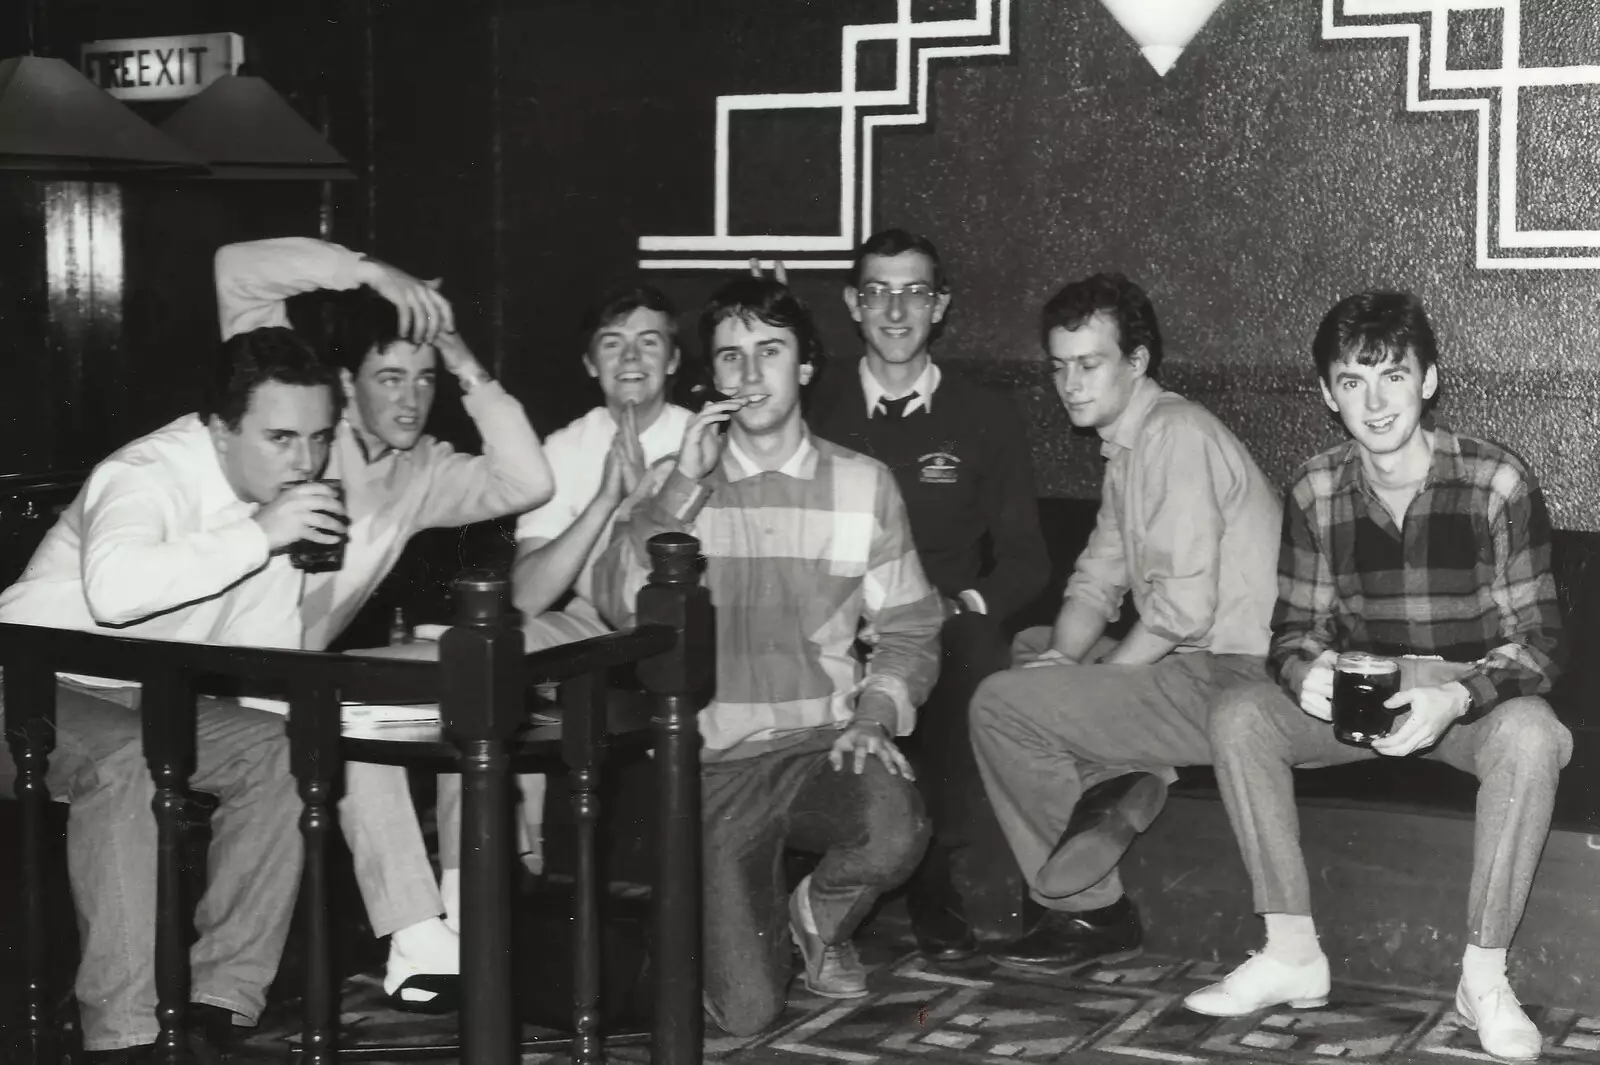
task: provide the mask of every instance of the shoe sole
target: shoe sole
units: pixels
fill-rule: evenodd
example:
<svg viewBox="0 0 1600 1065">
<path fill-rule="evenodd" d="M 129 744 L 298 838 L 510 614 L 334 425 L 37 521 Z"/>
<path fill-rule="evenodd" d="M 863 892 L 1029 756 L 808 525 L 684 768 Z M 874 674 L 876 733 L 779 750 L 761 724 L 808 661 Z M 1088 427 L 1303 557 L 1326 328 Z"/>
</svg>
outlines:
<svg viewBox="0 0 1600 1065">
<path fill-rule="evenodd" d="M 1097 966 L 1113 965 L 1132 960 L 1142 955 L 1143 951 L 1141 947 L 1130 950 L 1108 954 L 1065 965 L 1029 962 L 998 957 L 994 958 L 995 963 L 1002 967 L 1019 971 L 1050 975 L 1074 973 Z"/>
<path fill-rule="evenodd" d="M 1264 1005 L 1248 1011 L 1240 1012 L 1218 1012 L 1205 1009 L 1189 1004 L 1187 1000 L 1183 1003 L 1184 1008 L 1200 1015 L 1221 1018 L 1234 1018 L 1248 1016 L 1271 1009 L 1277 1009 L 1285 1007 L 1298 1010 L 1314 1009 L 1325 1007 L 1328 1002 L 1328 996 L 1317 998 L 1304 999 Z"/>
</svg>

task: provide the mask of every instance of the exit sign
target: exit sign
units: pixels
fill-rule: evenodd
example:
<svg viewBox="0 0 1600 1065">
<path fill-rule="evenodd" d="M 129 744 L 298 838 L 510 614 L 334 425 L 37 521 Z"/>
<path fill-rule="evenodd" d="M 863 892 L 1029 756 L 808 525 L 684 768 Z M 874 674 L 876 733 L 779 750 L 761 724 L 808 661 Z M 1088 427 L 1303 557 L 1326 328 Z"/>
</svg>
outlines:
<svg viewBox="0 0 1600 1065">
<path fill-rule="evenodd" d="M 113 96 L 126 101 L 149 101 L 178 99 L 196 95 L 216 79 L 234 73 L 244 60 L 244 45 L 241 35 L 227 32 L 196 35 L 100 40 L 83 44 L 81 51 L 81 67 L 86 77 Z"/>
</svg>

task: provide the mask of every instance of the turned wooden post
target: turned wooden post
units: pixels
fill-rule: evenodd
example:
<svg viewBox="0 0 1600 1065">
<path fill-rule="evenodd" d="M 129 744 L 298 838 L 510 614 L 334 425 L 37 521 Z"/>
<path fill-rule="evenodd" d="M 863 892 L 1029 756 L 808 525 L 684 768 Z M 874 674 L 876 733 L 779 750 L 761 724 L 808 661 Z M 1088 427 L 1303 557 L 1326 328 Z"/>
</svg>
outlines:
<svg viewBox="0 0 1600 1065">
<path fill-rule="evenodd" d="M 190 989 L 189 938 L 187 931 L 192 910 L 185 905 L 181 859 L 183 818 L 188 780 L 194 771 L 196 755 L 196 696 L 191 676 L 166 671 L 143 681 L 140 704 L 145 758 L 156 787 L 152 803 L 158 831 L 155 981 L 158 1000 L 156 1013 L 160 1029 L 152 1055 L 157 1065 L 184 1065 L 188 1057 L 186 1026 Z"/>
<path fill-rule="evenodd" d="M 303 840 L 304 860 L 300 903 L 306 927 L 305 989 L 302 1002 L 302 1065 L 333 1065 L 337 1053 L 340 991 L 333 963 L 333 941 L 329 887 L 329 850 L 337 825 L 337 800 L 342 791 L 341 720 L 339 693 L 330 685 L 318 681 L 295 679 L 290 686 L 291 709 L 286 726 L 290 742 L 291 766 L 303 804 L 299 825 Z"/>
<path fill-rule="evenodd" d="M 34 1065 L 52 1065 L 60 1059 L 50 980 L 48 929 L 44 884 L 45 839 L 50 798 L 46 782 L 49 755 L 55 747 L 56 692 L 54 675 L 44 665 L 25 665 L 14 662 L 5 666 L 4 691 L 6 737 L 17 771 L 15 794 L 21 805 L 22 825 L 23 925 L 24 1029 L 21 1049 L 24 1060 Z"/>
<path fill-rule="evenodd" d="M 698 712 L 708 701 L 715 684 L 715 623 L 709 592 L 698 582 L 701 566 L 700 541 L 685 533 L 663 533 L 648 542 L 653 567 L 648 584 L 640 592 L 637 604 L 637 624 L 662 624 L 676 629 L 680 637 L 672 650 L 640 662 L 638 674 L 645 687 L 656 696 L 654 728 L 658 811 L 661 819 L 661 840 L 652 904 L 655 939 L 652 1060 L 665 1065 L 697 1065 L 702 1060 L 703 1040 L 701 949 L 701 833 Z"/>
<path fill-rule="evenodd" d="M 507 744 L 524 719 L 523 636 L 512 620 L 507 580 L 485 571 L 468 571 L 453 582 L 457 621 L 441 638 L 441 708 L 446 733 L 459 750 L 463 792 L 461 873 L 462 1057 L 463 1065 L 510 1065 L 520 1059 L 511 994 L 511 820 Z"/>
<path fill-rule="evenodd" d="M 604 889 L 598 872 L 596 832 L 600 809 L 598 789 L 604 737 L 606 733 L 608 692 L 603 672 L 593 672 L 568 680 L 561 686 L 563 759 L 569 770 L 575 841 L 575 875 L 572 949 L 574 978 L 573 1029 L 569 1055 L 574 1065 L 600 1065 L 605 1059 L 600 1007 L 602 968 L 602 945 L 599 907 Z"/>
</svg>

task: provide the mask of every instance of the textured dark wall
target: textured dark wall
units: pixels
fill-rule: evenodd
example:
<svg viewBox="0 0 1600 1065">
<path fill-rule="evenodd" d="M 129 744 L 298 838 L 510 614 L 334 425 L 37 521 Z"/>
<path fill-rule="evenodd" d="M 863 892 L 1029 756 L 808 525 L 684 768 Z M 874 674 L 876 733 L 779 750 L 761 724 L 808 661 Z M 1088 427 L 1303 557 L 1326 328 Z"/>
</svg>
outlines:
<svg viewBox="0 0 1600 1065">
<path fill-rule="evenodd" d="M 1007 64 L 934 67 L 932 128 L 886 135 L 880 147 L 879 218 L 926 230 L 940 241 L 958 285 L 958 303 L 939 353 L 948 359 L 1035 360 L 1037 309 L 1058 284 L 1100 268 L 1124 269 L 1151 290 L 1169 342 L 1169 383 L 1214 406 L 1280 480 L 1304 456 L 1336 437 L 1313 394 L 1308 341 L 1323 312 L 1341 295 L 1374 285 L 1410 288 L 1427 301 L 1444 351 L 1441 417 L 1461 430 L 1499 438 L 1529 457 L 1544 482 L 1558 525 L 1600 529 L 1600 478 L 1595 471 L 1599 273 L 1575 270 L 1478 270 L 1474 265 L 1476 120 L 1465 115 L 1406 112 L 1404 50 L 1398 42 L 1323 43 L 1319 2 L 1227 0 L 1165 78 L 1158 77 L 1100 3 L 1019 2 L 1014 6 L 1015 59 Z M 1600 230 L 1600 88 L 1525 90 L 1522 102 L 1522 225 Z M 1590 0 L 1530 0 L 1522 5 L 1522 57 L 1525 65 L 1600 63 L 1600 4 Z M 1093 495 L 1098 474 L 1092 441 L 1071 436 L 1046 395 L 1027 395 L 1047 495 Z M 1481 61 L 1500 31 L 1498 19 L 1453 26 L 1452 62 Z"/>
</svg>

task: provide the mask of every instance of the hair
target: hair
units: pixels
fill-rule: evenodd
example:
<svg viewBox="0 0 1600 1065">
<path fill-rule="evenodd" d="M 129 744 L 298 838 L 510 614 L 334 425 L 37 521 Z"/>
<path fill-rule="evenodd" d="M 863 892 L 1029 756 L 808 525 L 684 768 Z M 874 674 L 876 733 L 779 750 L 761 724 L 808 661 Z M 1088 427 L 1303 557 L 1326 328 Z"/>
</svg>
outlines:
<svg viewBox="0 0 1600 1065">
<path fill-rule="evenodd" d="M 1320 323 L 1312 343 L 1312 353 L 1319 376 L 1325 382 L 1330 381 L 1333 363 L 1348 360 L 1367 366 L 1402 362 L 1408 353 L 1415 353 L 1420 371 L 1425 372 L 1436 364 L 1438 357 L 1436 338 L 1422 301 L 1410 292 L 1371 290 L 1346 297 L 1334 305 Z"/>
<path fill-rule="evenodd" d="M 790 329 L 795 335 L 801 365 L 821 363 L 823 352 L 821 341 L 809 308 L 785 284 L 768 278 L 745 275 L 727 282 L 710 297 L 700 317 L 699 331 L 703 355 L 708 363 L 714 354 L 713 339 L 717 325 L 730 317 L 749 323 L 754 318 L 774 327 Z"/>
<path fill-rule="evenodd" d="M 598 332 L 642 308 L 661 313 L 667 320 L 668 339 L 676 345 L 679 328 L 679 310 L 666 294 L 654 286 L 643 283 L 611 290 L 603 297 L 602 301 L 588 309 L 583 316 L 580 324 L 584 349 L 588 351 Z"/>
<path fill-rule="evenodd" d="M 230 430 L 237 430 L 256 390 L 267 382 L 306 387 L 325 386 L 330 390 L 336 411 L 342 403 L 342 393 L 336 368 L 323 361 L 311 347 L 291 329 L 283 327 L 265 327 L 237 334 L 222 343 L 212 376 L 198 412 L 204 422 L 216 416 Z"/>
<path fill-rule="evenodd" d="M 366 287 L 346 291 L 329 291 L 318 294 L 324 352 L 335 367 L 357 375 L 370 354 L 383 351 L 401 338 L 397 308 L 392 303 Z"/>
<path fill-rule="evenodd" d="M 936 292 L 943 293 L 948 292 L 948 282 L 939 252 L 931 240 L 924 236 L 899 228 L 889 228 L 872 234 L 857 248 L 850 272 L 850 285 L 860 287 L 865 260 L 870 256 L 891 257 L 911 251 L 920 252 L 929 259 L 933 268 L 933 286 Z"/>
<path fill-rule="evenodd" d="M 1102 272 L 1066 285 L 1048 300 L 1041 313 L 1041 343 L 1047 347 L 1049 335 L 1055 329 L 1077 330 L 1097 314 L 1107 314 L 1117 326 L 1119 347 L 1125 357 L 1142 346 L 1148 353 L 1147 376 L 1156 377 L 1163 355 L 1162 340 L 1154 308 L 1146 292 L 1123 274 Z"/>
</svg>

